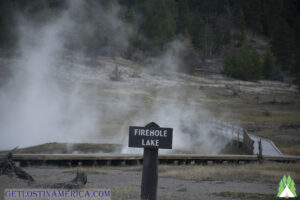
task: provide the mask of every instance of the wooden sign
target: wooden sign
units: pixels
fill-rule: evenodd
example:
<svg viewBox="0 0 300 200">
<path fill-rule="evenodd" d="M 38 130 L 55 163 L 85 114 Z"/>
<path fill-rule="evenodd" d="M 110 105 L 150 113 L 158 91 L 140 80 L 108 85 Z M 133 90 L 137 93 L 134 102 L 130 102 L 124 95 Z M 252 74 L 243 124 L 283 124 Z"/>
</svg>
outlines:
<svg viewBox="0 0 300 200">
<path fill-rule="evenodd" d="M 130 126 L 129 129 L 129 147 L 144 148 L 143 163 L 142 179 L 141 186 L 141 200 L 156 200 L 157 196 L 158 174 L 158 149 L 172 149 L 172 144 L 173 128 L 163 128 L 153 122 L 152 122 L 144 127 Z"/>
<path fill-rule="evenodd" d="M 158 126 L 154 126 L 155 123 L 151 124 L 151 123 L 144 127 L 130 126 L 129 129 L 129 147 L 146 148 L 168 149 L 172 149 L 172 139 L 173 129 L 171 128 L 163 128 Z"/>
</svg>

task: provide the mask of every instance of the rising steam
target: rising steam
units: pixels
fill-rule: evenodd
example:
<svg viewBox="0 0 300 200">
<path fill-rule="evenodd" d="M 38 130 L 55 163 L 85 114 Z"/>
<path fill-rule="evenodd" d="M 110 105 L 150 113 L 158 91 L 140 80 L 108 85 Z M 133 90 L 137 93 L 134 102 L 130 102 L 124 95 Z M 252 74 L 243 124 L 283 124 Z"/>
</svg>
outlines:
<svg viewBox="0 0 300 200">
<path fill-rule="evenodd" d="M 210 119 L 210 113 L 205 108 L 205 104 L 200 104 L 197 98 L 202 98 L 203 94 L 199 91 L 195 93 L 189 90 L 189 83 L 180 78 L 176 72 L 180 65 L 185 65 L 181 53 L 187 49 L 186 40 L 176 40 L 170 43 L 166 51 L 153 62 L 140 74 L 140 78 L 131 77 L 132 66 L 117 64 L 116 59 L 110 58 L 125 55 L 130 38 L 134 37 L 134 30 L 119 17 L 120 8 L 117 4 L 111 3 L 104 8 L 98 5 L 81 0 L 70 0 L 64 10 L 42 22 L 33 21 L 22 14 L 18 13 L 19 46 L 16 57 L 9 67 L 13 75 L 6 84 L 0 87 L 0 149 L 7 149 L 16 146 L 24 146 L 35 145 L 47 142 L 71 142 L 120 143 L 124 144 L 123 153 L 138 152 L 138 149 L 128 149 L 128 126 L 132 125 L 141 126 L 153 121 L 163 127 L 174 127 L 173 145 L 174 149 L 202 153 L 217 153 L 225 144 L 216 142 L 210 135 L 211 127 L 198 123 L 201 119 Z M 84 40 L 100 33 L 105 39 L 106 43 L 101 46 L 96 50 L 102 55 L 106 55 L 109 57 L 93 57 L 93 64 L 86 63 L 88 58 Z M 123 75 L 123 82 L 113 82 L 109 80 L 109 74 L 116 65 L 120 65 Z M 152 75 L 153 70 L 158 74 L 163 68 L 164 72 L 162 76 Z M 88 12 L 89 19 L 87 23 L 82 23 Z"/>
</svg>

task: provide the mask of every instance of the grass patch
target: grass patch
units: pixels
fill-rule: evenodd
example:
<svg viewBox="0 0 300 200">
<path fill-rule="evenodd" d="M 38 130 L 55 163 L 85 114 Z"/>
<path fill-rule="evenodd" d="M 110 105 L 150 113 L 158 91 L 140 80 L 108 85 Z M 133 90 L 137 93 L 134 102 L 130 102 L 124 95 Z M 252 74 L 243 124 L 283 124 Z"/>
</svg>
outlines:
<svg viewBox="0 0 300 200">
<path fill-rule="evenodd" d="M 300 155 L 299 149 L 300 145 L 299 141 L 300 137 L 300 130 L 296 128 L 292 129 L 297 133 L 293 136 L 291 141 L 289 137 L 281 137 L 280 140 L 276 138 L 284 133 L 285 129 L 280 127 L 287 127 L 286 129 L 291 129 L 287 126 L 294 125 L 296 126 L 300 124 L 300 101 L 296 94 L 288 92 L 287 93 L 269 94 L 267 93 L 263 94 L 259 94 L 247 92 L 241 92 L 238 97 L 229 96 L 231 92 L 223 88 L 219 88 L 215 90 L 209 89 L 203 90 L 208 99 L 210 98 L 221 103 L 211 103 L 207 102 L 206 105 L 208 109 L 215 118 L 240 125 L 247 129 L 249 133 L 272 139 L 276 145 L 279 145 L 279 149 L 284 153 L 296 155 Z M 223 101 L 225 99 L 228 101 Z"/>
<path fill-rule="evenodd" d="M 282 153 L 286 154 L 295 155 L 300 155 L 300 146 L 298 145 L 290 145 L 288 146 L 280 147 L 279 145 L 279 147 L 282 152 Z"/>
<path fill-rule="evenodd" d="M 220 165 L 198 166 L 177 166 L 175 167 L 163 165 L 159 167 L 161 171 L 160 176 L 189 180 L 200 181 L 208 181 L 206 180 L 215 181 L 240 181 L 253 182 L 255 181 L 260 182 L 264 182 L 277 183 L 281 179 L 283 174 L 290 174 L 297 183 L 300 182 L 300 164 L 288 164 L 270 163 L 266 163 L 261 165 L 259 164 L 232 165 Z"/>
<path fill-rule="evenodd" d="M 227 191 L 223 191 L 225 192 L 211 193 L 214 195 L 221 197 L 232 199 L 249 200 L 272 200 L 276 198 L 276 196 L 272 194 L 268 194 L 252 193 L 235 192 Z"/>
<path fill-rule="evenodd" d="M 111 193 L 112 199 L 128 199 L 139 200 L 140 198 L 140 189 L 139 187 L 129 186 L 115 186 L 111 188 Z"/>
</svg>

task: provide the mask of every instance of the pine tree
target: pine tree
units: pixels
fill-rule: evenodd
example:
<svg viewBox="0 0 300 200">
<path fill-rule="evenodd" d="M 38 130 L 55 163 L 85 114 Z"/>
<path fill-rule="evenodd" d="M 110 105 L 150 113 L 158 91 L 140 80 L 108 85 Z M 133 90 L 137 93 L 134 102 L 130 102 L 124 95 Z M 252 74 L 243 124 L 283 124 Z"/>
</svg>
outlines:
<svg viewBox="0 0 300 200">
<path fill-rule="evenodd" d="M 256 32 L 261 33 L 262 31 L 261 14 L 261 0 L 253 0 L 249 1 L 244 1 L 244 10 L 245 20 L 246 22 L 253 31 L 254 34 Z"/>
<path fill-rule="evenodd" d="M 282 12 L 284 7 L 283 5 L 283 1 L 285 0 L 262 0 L 262 21 L 263 33 L 267 36 L 272 36 L 274 32 L 281 17 Z"/>
<path fill-rule="evenodd" d="M 291 60 L 292 40 L 292 31 L 290 27 L 287 22 L 283 19 L 282 18 L 279 22 L 277 27 L 273 35 L 272 42 L 271 40 L 272 50 L 276 56 L 276 60 L 283 66 L 282 69 L 287 70 L 291 69 L 290 68 Z"/>
<path fill-rule="evenodd" d="M 295 59 L 294 64 L 292 71 L 293 72 L 299 75 L 300 75 L 300 15 L 298 15 L 294 23 L 294 37 L 293 41 L 294 61 Z M 300 3 L 299 4 L 300 6 Z"/>
<path fill-rule="evenodd" d="M 0 1 L 0 47 L 4 47 L 8 48 L 13 46 L 11 45 L 15 45 L 15 42 L 17 38 L 16 26 L 16 22 L 14 19 L 14 9 L 16 2 L 12 1 Z"/>
<path fill-rule="evenodd" d="M 174 0 L 163 0 L 165 1 L 157 0 L 147 0 L 143 5 L 144 22 L 141 27 L 141 28 L 146 36 L 150 41 L 147 47 L 154 48 L 162 49 L 166 43 L 172 40 L 176 33 L 176 21 L 175 23 L 176 5 Z"/>
<path fill-rule="evenodd" d="M 188 18 L 189 8 L 187 0 L 178 0 L 177 7 L 178 12 L 178 16 L 176 22 L 177 20 L 177 33 L 183 33 L 187 31 L 188 31 L 189 22 Z"/>
<path fill-rule="evenodd" d="M 196 11 L 193 15 L 193 17 L 190 30 L 191 30 L 191 34 L 192 42 L 196 50 L 200 50 L 202 47 L 201 41 L 199 35 L 202 27 L 204 23 L 203 22 L 201 18 L 201 16 L 200 12 Z"/>
<path fill-rule="evenodd" d="M 259 55 L 255 49 L 252 49 L 250 52 L 250 62 L 247 66 L 247 68 L 246 70 L 248 74 L 246 76 L 248 80 L 257 80 L 261 78 L 262 70 L 262 66 Z"/>
<path fill-rule="evenodd" d="M 245 34 L 246 24 L 243 10 L 241 8 L 238 13 L 238 14 L 237 18 L 236 23 L 238 29 L 237 38 L 240 46 L 244 42 L 246 38 Z"/>
<path fill-rule="evenodd" d="M 270 79 L 274 74 L 275 70 L 275 57 L 272 53 L 270 49 L 268 49 L 265 53 L 263 57 L 263 75 L 266 79 Z"/>
<path fill-rule="evenodd" d="M 224 63 L 224 74 L 227 76 L 231 77 L 235 77 L 236 75 L 236 55 L 235 53 L 231 51 L 232 52 L 228 52 L 225 58 Z"/>
<path fill-rule="evenodd" d="M 213 33 L 211 28 L 210 28 L 208 24 L 203 24 L 199 33 L 200 48 L 202 53 L 205 57 L 208 57 L 212 55 L 214 48 L 213 50 L 215 38 L 213 37 Z"/>
</svg>

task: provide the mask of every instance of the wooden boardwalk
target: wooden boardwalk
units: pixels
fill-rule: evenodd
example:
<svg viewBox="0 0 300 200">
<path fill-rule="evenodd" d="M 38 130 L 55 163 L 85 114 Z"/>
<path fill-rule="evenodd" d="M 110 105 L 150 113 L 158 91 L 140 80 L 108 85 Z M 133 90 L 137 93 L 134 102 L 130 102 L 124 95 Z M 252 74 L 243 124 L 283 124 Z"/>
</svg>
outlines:
<svg viewBox="0 0 300 200">
<path fill-rule="evenodd" d="M 258 154 L 258 143 L 261 138 L 262 146 L 262 154 L 265 156 L 279 156 L 283 154 L 281 152 L 271 140 L 263 138 L 249 134 L 250 138 L 254 141 L 254 154 Z"/>
<path fill-rule="evenodd" d="M 288 163 L 295 163 L 300 161 L 300 156 L 283 155 L 271 140 L 258 137 L 247 133 L 247 130 L 231 124 L 214 120 L 209 121 L 199 121 L 205 126 L 210 126 L 210 131 L 215 134 L 227 139 L 227 141 L 233 141 L 245 150 L 250 155 L 212 155 L 190 154 L 175 154 L 159 155 L 158 159 L 160 164 L 172 164 L 176 165 L 187 164 L 185 165 L 194 164 L 206 164 L 210 163 L 221 164 L 234 164 L 254 162 L 259 162 L 261 161 L 258 156 L 258 141 L 262 140 L 262 150 L 263 160 Z M 24 154 L 13 154 L 13 160 L 19 163 L 20 166 L 39 165 L 73 166 L 107 166 L 111 165 L 115 166 L 122 165 L 137 165 L 142 164 L 143 160 L 142 155 L 130 154 L 112 154 L 108 153 L 98 154 Z"/>
<path fill-rule="evenodd" d="M 263 138 L 250 134 L 248 134 L 247 130 L 235 125 L 221 121 L 215 120 L 210 120 L 206 121 L 200 121 L 200 123 L 206 124 L 204 123 L 210 124 L 213 128 L 213 132 L 227 138 L 228 139 L 236 142 L 237 143 L 242 144 L 239 146 L 243 147 L 246 152 L 253 155 L 257 155 L 259 152 L 258 147 L 258 143 L 261 139 L 262 145 L 262 155 L 265 156 L 279 156 L 283 154 L 280 151 L 272 141 L 268 139 Z"/>
<path fill-rule="evenodd" d="M 45 165 L 68 166 L 104 166 L 111 165 L 115 166 L 128 165 L 137 165 L 142 164 L 143 160 L 142 155 L 130 154 L 13 154 L 13 161 L 18 162 L 20 166 L 39 165 Z M 170 154 L 166 155 L 159 155 L 158 159 L 160 164 L 172 164 L 179 165 L 183 164 L 187 165 L 192 164 L 206 164 L 210 163 L 221 164 L 234 164 L 254 162 L 258 162 L 259 160 L 257 156 L 253 155 L 210 155 L 188 154 Z M 300 156 L 291 156 L 265 156 L 264 159 L 266 161 L 272 161 L 288 163 L 295 163 L 300 161 Z"/>
</svg>

